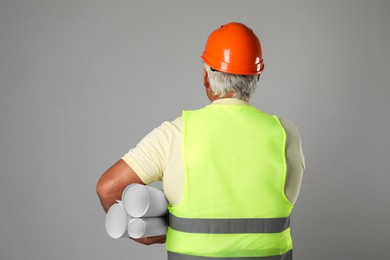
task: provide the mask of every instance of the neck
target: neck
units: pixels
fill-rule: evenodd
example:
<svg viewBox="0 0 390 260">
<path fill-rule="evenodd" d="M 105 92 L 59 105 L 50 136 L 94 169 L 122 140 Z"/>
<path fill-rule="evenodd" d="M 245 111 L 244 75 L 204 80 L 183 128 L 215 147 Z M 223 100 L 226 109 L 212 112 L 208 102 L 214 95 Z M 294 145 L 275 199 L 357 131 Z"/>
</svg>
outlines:
<svg viewBox="0 0 390 260">
<path fill-rule="evenodd" d="M 209 101 L 210 99 L 211 103 L 217 100 L 222 99 L 230 98 L 234 98 L 234 93 L 232 91 L 228 91 L 230 92 L 227 92 L 225 96 L 222 97 L 218 96 L 210 95 L 209 97 Z"/>
</svg>

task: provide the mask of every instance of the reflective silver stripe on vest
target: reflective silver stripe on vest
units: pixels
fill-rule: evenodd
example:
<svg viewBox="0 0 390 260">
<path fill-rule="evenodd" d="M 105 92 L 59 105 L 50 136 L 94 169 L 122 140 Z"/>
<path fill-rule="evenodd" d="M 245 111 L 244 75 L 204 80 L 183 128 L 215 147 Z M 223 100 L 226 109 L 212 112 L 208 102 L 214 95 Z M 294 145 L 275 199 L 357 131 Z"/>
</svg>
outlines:
<svg viewBox="0 0 390 260">
<path fill-rule="evenodd" d="M 276 256 L 256 257 L 210 257 L 196 256 L 180 254 L 175 253 L 171 252 L 168 252 L 168 260 L 213 260 L 211 259 L 218 260 L 292 260 L 292 250 L 289 251 L 285 253 L 286 254 Z"/>
<path fill-rule="evenodd" d="M 290 217 L 283 218 L 279 218 L 239 219 L 204 219 L 180 218 L 170 214 L 169 217 L 169 226 L 173 229 L 179 231 L 191 233 L 221 234 L 250 233 L 278 233 L 283 231 L 290 227 Z"/>
</svg>

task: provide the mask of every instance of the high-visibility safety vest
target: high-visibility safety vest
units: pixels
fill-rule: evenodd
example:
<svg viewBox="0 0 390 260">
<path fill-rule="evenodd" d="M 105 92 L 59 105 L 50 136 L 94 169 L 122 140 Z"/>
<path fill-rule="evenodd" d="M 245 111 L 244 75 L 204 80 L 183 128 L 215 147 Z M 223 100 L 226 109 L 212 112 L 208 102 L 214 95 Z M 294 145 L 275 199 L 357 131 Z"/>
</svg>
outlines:
<svg viewBox="0 0 390 260">
<path fill-rule="evenodd" d="M 286 163 L 285 152 L 286 134 L 278 118 L 267 114 L 249 105 L 234 105 L 212 104 L 199 110 L 183 112 L 183 157 L 185 172 L 185 186 L 182 202 L 176 206 L 169 206 L 169 224 L 166 243 L 169 260 L 244 259 L 283 260 L 292 258 L 292 241 L 290 233 L 289 218 L 293 206 L 285 195 L 284 190 L 286 175 Z"/>
</svg>

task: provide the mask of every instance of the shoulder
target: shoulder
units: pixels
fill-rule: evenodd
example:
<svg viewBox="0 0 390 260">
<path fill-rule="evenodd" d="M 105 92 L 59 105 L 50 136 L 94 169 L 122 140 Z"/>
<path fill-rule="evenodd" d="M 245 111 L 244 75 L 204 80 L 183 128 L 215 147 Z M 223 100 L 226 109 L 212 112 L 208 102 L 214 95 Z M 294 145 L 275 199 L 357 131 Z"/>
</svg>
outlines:
<svg viewBox="0 0 390 260">
<path fill-rule="evenodd" d="M 183 125 L 182 121 L 182 117 L 181 116 L 171 121 L 165 121 L 155 128 L 148 134 L 147 134 L 141 142 L 145 142 L 148 143 L 153 146 L 157 145 L 163 147 L 165 147 L 180 135 L 182 131 Z"/>
<path fill-rule="evenodd" d="M 290 161 L 294 161 L 299 162 L 303 170 L 305 167 L 305 160 L 302 148 L 301 139 L 298 127 L 295 124 L 288 120 L 279 118 L 280 121 L 286 133 L 286 148 L 287 156 Z"/>
<path fill-rule="evenodd" d="M 182 116 L 180 116 L 175 119 L 171 121 L 166 121 L 161 124 L 157 129 L 159 129 L 164 132 L 175 132 L 179 131 L 179 133 L 182 129 L 183 123 Z"/>
<path fill-rule="evenodd" d="M 279 120 L 285 130 L 287 135 L 290 136 L 297 136 L 299 139 L 299 132 L 298 128 L 294 123 L 289 120 L 283 118 L 279 118 Z"/>
</svg>

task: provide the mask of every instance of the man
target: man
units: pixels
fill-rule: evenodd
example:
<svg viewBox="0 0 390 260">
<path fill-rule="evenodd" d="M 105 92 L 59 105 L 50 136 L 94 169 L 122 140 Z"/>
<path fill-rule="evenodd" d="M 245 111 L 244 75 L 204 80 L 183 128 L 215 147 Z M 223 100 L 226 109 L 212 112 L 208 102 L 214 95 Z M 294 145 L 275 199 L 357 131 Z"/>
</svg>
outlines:
<svg viewBox="0 0 390 260">
<path fill-rule="evenodd" d="M 207 41 L 202 57 L 204 64 L 203 78 L 206 94 L 212 103 L 200 110 L 183 112 L 182 116 L 173 121 L 164 123 L 154 130 L 102 175 L 97 186 L 97 192 L 106 211 L 120 197 L 124 188 L 131 183 L 149 184 L 154 181 L 162 180 L 164 184 L 164 191 L 170 203 L 169 229 L 166 237 L 168 259 L 175 260 L 218 259 L 264 259 L 271 260 L 292 259 L 292 244 L 289 225 L 289 216 L 298 195 L 304 168 L 304 162 L 298 130 L 291 122 L 267 114 L 251 106 L 248 102 L 253 94 L 264 67 L 260 42 L 251 29 L 240 23 L 229 23 L 212 32 Z M 162 243 L 166 241 L 164 236 L 136 240 L 144 244 Z"/>
</svg>

